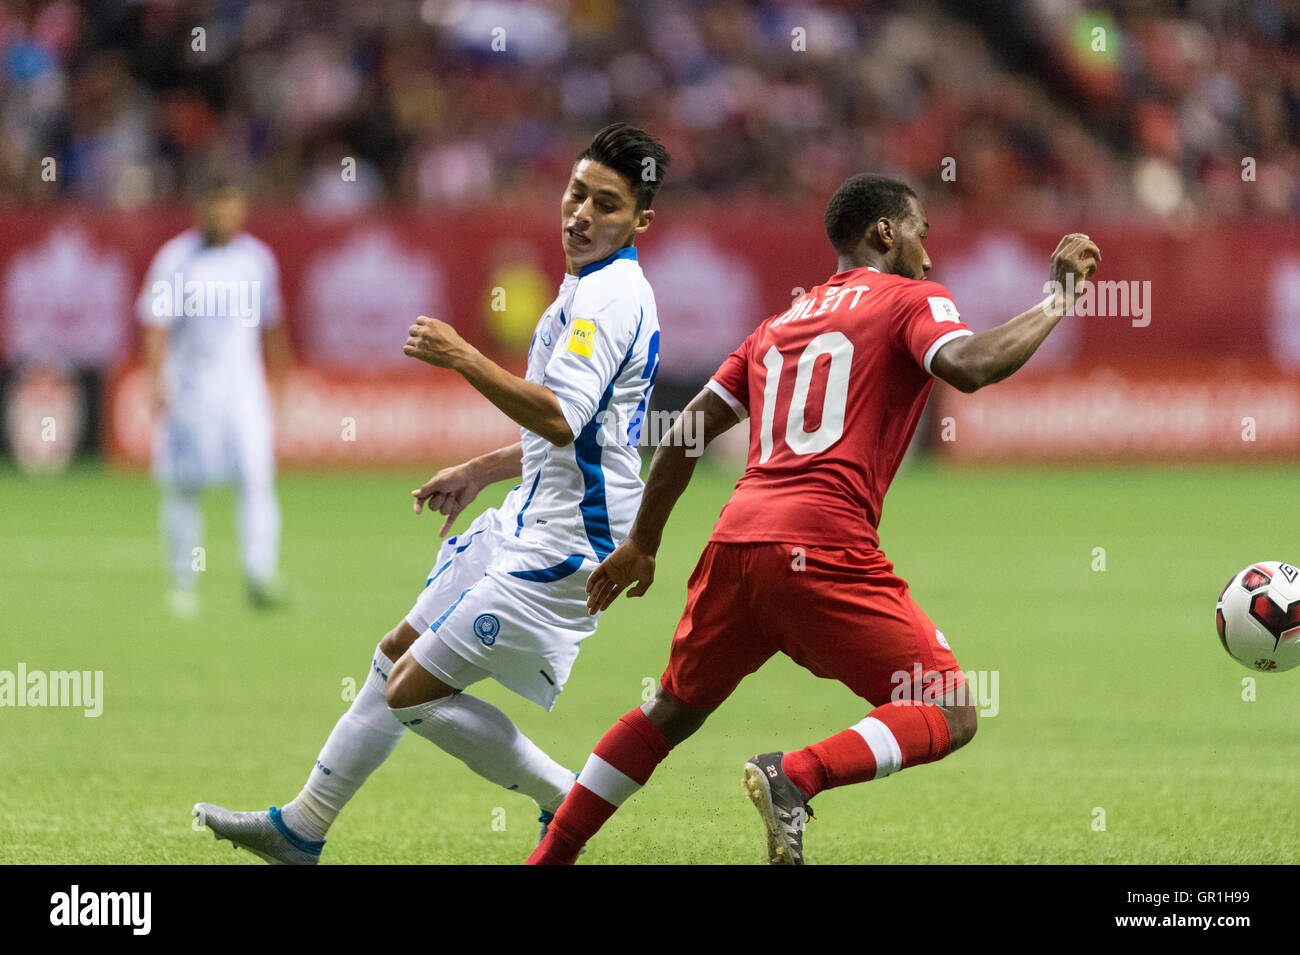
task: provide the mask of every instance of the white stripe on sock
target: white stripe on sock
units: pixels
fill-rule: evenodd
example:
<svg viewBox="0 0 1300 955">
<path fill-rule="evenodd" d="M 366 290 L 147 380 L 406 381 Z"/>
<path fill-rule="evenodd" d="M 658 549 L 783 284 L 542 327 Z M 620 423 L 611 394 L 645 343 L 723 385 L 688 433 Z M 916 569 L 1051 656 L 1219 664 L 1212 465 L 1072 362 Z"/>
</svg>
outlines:
<svg viewBox="0 0 1300 955">
<path fill-rule="evenodd" d="M 577 782 L 607 802 L 615 806 L 619 806 L 641 788 L 640 784 L 598 756 L 593 752 L 582 770 Z"/>
<path fill-rule="evenodd" d="M 878 719 L 869 716 L 850 728 L 861 736 L 870 748 L 876 761 L 877 769 L 874 778 L 878 779 L 889 775 L 901 769 L 902 755 L 898 742 L 888 727 Z"/>
</svg>

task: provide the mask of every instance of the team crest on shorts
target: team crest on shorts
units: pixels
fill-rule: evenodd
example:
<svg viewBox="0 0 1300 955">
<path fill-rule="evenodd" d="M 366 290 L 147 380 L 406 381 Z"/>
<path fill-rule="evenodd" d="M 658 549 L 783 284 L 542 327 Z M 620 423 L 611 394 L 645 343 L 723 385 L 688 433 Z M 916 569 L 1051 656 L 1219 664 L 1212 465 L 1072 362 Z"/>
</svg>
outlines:
<svg viewBox="0 0 1300 955">
<path fill-rule="evenodd" d="M 498 618 L 491 614 L 485 613 L 477 617 L 473 623 L 473 630 L 475 635 L 486 648 L 492 646 L 495 642 L 500 629 L 500 624 Z"/>
</svg>

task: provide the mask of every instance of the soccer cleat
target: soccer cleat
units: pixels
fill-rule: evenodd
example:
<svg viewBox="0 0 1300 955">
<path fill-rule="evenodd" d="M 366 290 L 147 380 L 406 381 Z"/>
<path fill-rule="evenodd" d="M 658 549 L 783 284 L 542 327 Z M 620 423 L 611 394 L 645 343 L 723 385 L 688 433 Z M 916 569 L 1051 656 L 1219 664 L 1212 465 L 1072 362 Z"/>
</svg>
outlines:
<svg viewBox="0 0 1300 955">
<path fill-rule="evenodd" d="M 545 839 L 548 833 L 550 824 L 554 818 L 554 813 L 544 810 L 540 812 L 538 819 L 540 826 L 540 831 L 538 843 L 540 845 Z"/>
<path fill-rule="evenodd" d="M 782 768 L 782 752 L 755 755 L 745 765 L 743 783 L 748 796 L 757 808 L 764 823 L 767 839 L 767 862 L 772 865 L 804 865 L 802 839 L 806 819 L 813 817 L 812 809 L 803 793 L 785 774 Z"/>
<path fill-rule="evenodd" d="M 252 812 L 236 812 L 209 803 L 197 803 L 193 809 L 193 815 L 199 817 L 203 825 L 212 830 L 217 840 L 227 839 L 237 848 L 242 847 L 272 864 L 285 865 L 317 865 L 325 840 L 310 842 L 295 835 L 282 820 L 278 808 L 273 806 L 268 811 Z"/>
<path fill-rule="evenodd" d="M 261 581 L 250 579 L 245 582 L 249 601 L 254 608 L 260 610 L 275 610 L 285 608 L 288 604 L 288 597 L 282 582 L 277 578 Z"/>
<path fill-rule="evenodd" d="M 197 591 L 191 588 L 173 587 L 168 594 L 168 608 L 171 614 L 178 619 L 189 620 L 195 619 L 199 613 L 199 599 Z"/>
<path fill-rule="evenodd" d="M 538 845 L 540 847 L 548 834 L 550 825 L 554 818 L 555 813 L 542 810 L 538 818 L 540 825 L 540 831 Z M 577 851 L 578 856 L 585 854 L 586 849 L 585 845 Z"/>
<path fill-rule="evenodd" d="M 555 812 L 541 809 L 539 805 L 539 815 L 538 820 L 540 824 L 540 831 L 538 845 L 540 846 L 548 834 L 550 825 L 554 818 Z M 575 784 L 580 774 L 575 772 L 573 775 Z M 577 853 L 580 855 L 586 852 L 585 846 Z"/>
</svg>

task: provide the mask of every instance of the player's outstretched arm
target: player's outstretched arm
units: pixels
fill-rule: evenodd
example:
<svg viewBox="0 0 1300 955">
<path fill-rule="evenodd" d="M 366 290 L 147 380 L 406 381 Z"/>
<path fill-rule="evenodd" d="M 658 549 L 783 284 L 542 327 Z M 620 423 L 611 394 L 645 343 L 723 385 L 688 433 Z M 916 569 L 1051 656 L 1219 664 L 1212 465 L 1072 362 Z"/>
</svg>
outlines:
<svg viewBox="0 0 1300 955">
<path fill-rule="evenodd" d="M 1026 312 L 995 328 L 950 341 L 941 348 L 931 362 L 931 373 L 967 394 L 1010 376 L 1030 358 L 1073 304 L 1084 283 L 1096 270 L 1101 260 L 1099 249 L 1087 235 L 1071 233 L 1062 239 L 1052 257 L 1050 279 L 1052 291 L 1043 302 Z"/>
<path fill-rule="evenodd" d="M 465 340 L 447 323 L 421 315 L 409 330 L 404 353 L 437 367 L 448 368 L 460 374 L 500 410 L 517 423 L 558 446 L 572 444 L 574 436 L 563 414 L 559 401 L 550 389 L 513 375 L 487 358 Z"/>
<path fill-rule="evenodd" d="M 635 584 L 627 593 L 631 598 L 643 595 L 653 583 L 655 559 L 664 528 L 675 504 L 689 483 L 701 450 L 717 436 L 738 423 L 736 412 L 711 390 L 704 389 L 694 398 L 657 447 L 652 459 L 642 500 L 629 536 L 601 564 L 587 580 L 588 608 L 590 615 L 606 609 L 625 588 Z M 703 445 L 688 443 L 682 423 L 691 415 L 697 423 L 696 432 L 703 435 Z"/>
<path fill-rule="evenodd" d="M 522 464 L 522 442 L 477 457 L 457 466 L 441 470 L 420 487 L 412 491 L 414 513 L 419 514 L 425 506 L 430 512 L 437 511 L 447 516 L 439 536 L 445 538 L 455 519 L 483 488 L 494 482 L 520 476 Z"/>
</svg>

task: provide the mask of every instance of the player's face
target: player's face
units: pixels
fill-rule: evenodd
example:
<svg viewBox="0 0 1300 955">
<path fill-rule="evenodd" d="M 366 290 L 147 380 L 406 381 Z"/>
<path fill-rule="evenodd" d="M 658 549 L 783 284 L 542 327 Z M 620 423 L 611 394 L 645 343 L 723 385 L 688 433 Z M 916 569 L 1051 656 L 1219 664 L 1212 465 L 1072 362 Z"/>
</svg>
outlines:
<svg viewBox="0 0 1300 955">
<path fill-rule="evenodd" d="M 909 196 L 909 214 L 896 223 L 896 242 L 895 249 L 897 256 L 893 272 L 914 279 L 923 279 L 932 266 L 931 260 L 925 250 L 923 244 L 928 232 L 928 224 L 925 213 L 918 200 Z"/>
<path fill-rule="evenodd" d="M 583 267 L 606 258 L 618 250 L 631 245 L 636 235 L 647 229 L 655 213 L 649 209 L 637 211 L 635 197 L 629 183 L 618 173 L 608 167 L 584 158 L 575 165 L 562 202 L 562 240 L 568 272 L 575 274 Z"/>
<path fill-rule="evenodd" d="M 209 244 L 225 244 L 242 230 L 246 215 L 246 205 L 242 193 L 235 189 L 228 189 L 207 197 L 200 203 L 198 211 L 199 228 Z"/>
</svg>

